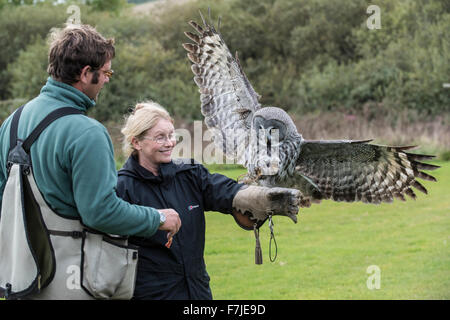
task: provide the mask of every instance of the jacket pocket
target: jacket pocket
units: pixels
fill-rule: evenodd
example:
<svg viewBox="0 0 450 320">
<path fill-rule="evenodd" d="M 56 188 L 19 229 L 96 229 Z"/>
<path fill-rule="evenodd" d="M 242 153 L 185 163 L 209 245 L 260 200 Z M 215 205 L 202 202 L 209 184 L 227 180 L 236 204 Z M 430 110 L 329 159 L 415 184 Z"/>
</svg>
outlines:
<svg viewBox="0 0 450 320">
<path fill-rule="evenodd" d="M 90 230 L 84 229 L 83 234 L 81 268 L 82 272 L 81 277 L 81 283 L 84 290 L 97 299 L 131 299 L 134 291 L 136 276 L 138 256 L 137 246 L 129 245 L 127 237 L 116 237 Z"/>
</svg>

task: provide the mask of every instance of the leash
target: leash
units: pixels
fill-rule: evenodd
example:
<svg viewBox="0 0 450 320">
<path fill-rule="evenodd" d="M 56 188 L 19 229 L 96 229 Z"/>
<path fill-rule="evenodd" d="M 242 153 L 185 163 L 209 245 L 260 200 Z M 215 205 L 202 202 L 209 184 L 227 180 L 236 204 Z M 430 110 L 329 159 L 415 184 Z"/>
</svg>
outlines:
<svg viewBox="0 0 450 320">
<path fill-rule="evenodd" d="M 272 219 L 272 215 L 269 215 L 268 219 L 269 219 L 270 238 L 269 245 L 269 258 L 271 262 L 275 262 L 275 261 L 277 257 L 277 252 L 278 250 L 273 228 L 274 224 Z M 260 240 L 259 235 L 259 228 L 257 227 L 257 223 L 255 223 L 253 227 L 255 238 L 256 243 L 255 244 L 255 264 L 260 265 L 263 263 L 262 252 Z M 275 253 L 272 257 L 272 242 L 274 243 Z"/>
<path fill-rule="evenodd" d="M 277 256 L 277 245 L 273 229 L 274 224 L 272 219 L 272 215 L 269 215 L 269 226 L 270 232 L 269 251 L 269 258 L 271 262 L 274 262 L 276 260 Z M 275 254 L 272 259 L 272 241 L 273 241 L 275 248 Z"/>
</svg>

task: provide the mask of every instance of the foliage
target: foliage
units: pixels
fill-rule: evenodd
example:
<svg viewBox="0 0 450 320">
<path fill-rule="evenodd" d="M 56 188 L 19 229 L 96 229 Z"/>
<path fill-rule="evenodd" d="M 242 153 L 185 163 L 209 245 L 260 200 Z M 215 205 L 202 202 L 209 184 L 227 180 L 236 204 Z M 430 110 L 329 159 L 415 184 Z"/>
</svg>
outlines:
<svg viewBox="0 0 450 320">
<path fill-rule="evenodd" d="M 114 77 L 102 92 L 93 116 L 102 121 L 120 120 L 129 107 L 139 100 L 154 99 L 167 107 L 176 117 L 187 120 L 200 119 L 199 96 L 182 43 L 190 41 L 182 33 L 191 29 L 186 22 L 200 19 L 198 9 L 209 19 L 207 8 L 211 7 L 211 20 L 216 23 L 220 14 L 222 21 L 220 32 L 232 52 L 238 51 L 241 64 L 256 91 L 261 94 L 263 104 L 280 106 L 296 115 L 317 111 L 339 110 L 349 113 L 362 111 L 367 104 L 394 111 L 413 110 L 422 116 L 434 116 L 450 113 L 450 92 L 442 85 L 449 82 L 450 66 L 447 59 L 450 55 L 450 5 L 444 0 L 426 1 L 401 0 L 395 2 L 387 0 L 373 1 L 381 10 L 381 30 L 370 30 L 366 27 L 367 1 L 289 0 L 223 0 L 214 2 L 203 0 L 171 7 L 152 15 L 135 15 L 119 0 L 108 1 L 92 0 L 86 6 L 79 3 L 82 23 L 94 24 L 106 37 L 115 37 L 117 57 L 113 62 Z M 31 6 L 0 6 L 0 99 L 24 98 L 29 99 L 36 95 L 45 79 L 46 51 L 46 37 L 52 27 L 62 27 L 67 17 L 67 5 L 51 5 L 47 2 Z"/>
<path fill-rule="evenodd" d="M 61 6 L 54 6 L 50 4 L 43 3 L 35 6 L 5 6 L 0 12 L 0 99 L 7 99 L 13 97 L 11 90 L 12 80 L 10 74 L 11 70 L 8 65 L 16 61 L 21 51 L 26 49 L 29 44 L 36 42 L 38 38 L 45 39 L 51 28 L 61 26 L 65 21 L 65 7 Z M 26 85 L 28 78 L 24 77 L 20 79 L 20 85 Z M 14 96 L 17 98 L 21 97 L 26 98 L 30 96 Z M 35 61 L 38 61 L 38 56 Z"/>
<path fill-rule="evenodd" d="M 129 43 L 117 44 L 117 57 L 113 63 L 113 68 L 117 71 L 113 80 L 104 89 L 101 94 L 99 107 L 93 110 L 96 118 L 102 121 L 112 118 L 118 118 L 137 102 L 145 100 L 154 100 L 167 107 L 172 114 L 194 116 L 191 109 L 184 110 L 183 106 L 187 103 L 191 105 L 196 104 L 198 100 L 188 97 L 195 97 L 193 86 L 185 85 L 191 81 L 178 71 L 182 66 L 182 62 L 177 61 L 172 50 L 164 50 L 158 42 L 154 40 L 137 46 Z M 173 75 L 169 80 L 168 75 Z"/>
<path fill-rule="evenodd" d="M 408 108 L 418 110 L 423 114 L 437 114 L 450 111 L 450 95 L 443 86 L 450 72 L 448 61 L 450 54 L 450 35 L 446 31 L 450 25 L 450 13 L 441 2 L 414 2 L 402 1 L 403 6 L 397 6 L 383 15 L 381 30 L 369 31 L 362 28 L 352 31 L 357 44 L 357 55 L 361 57 L 351 63 L 341 64 L 331 61 L 323 68 L 315 66 L 300 80 L 300 93 L 303 109 L 308 109 L 314 106 L 323 109 L 342 107 L 349 109 L 359 109 L 368 101 L 384 102 L 389 108 L 400 109 Z M 386 7 L 392 7 L 392 2 L 385 2 Z M 439 11 L 441 17 L 437 17 Z"/>
<path fill-rule="evenodd" d="M 11 91 L 14 97 L 33 97 L 38 95 L 42 86 L 44 85 L 48 76 L 46 71 L 47 65 L 47 58 L 48 46 L 45 40 L 38 36 L 37 36 L 35 41 L 27 46 L 24 50 L 19 51 L 18 57 L 16 61 L 8 66 L 7 71 L 11 78 L 10 92 Z M 26 78 L 26 82 L 22 80 Z"/>
<path fill-rule="evenodd" d="M 441 156 L 440 154 L 440 159 L 442 159 L 444 161 L 450 161 L 450 151 L 444 151 L 446 152 L 442 152 Z"/>
<path fill-rule="evenodd" d="M 156 0 L 128 0 L 129 3 L 139 4 L 142 3 L 151 2 Z"/>
<path fill-rule="evenodd" d="M 127 5 L 127 1 L 125 0 L 87 0 L 86 3 L 91 6 L 93 10 L 102 11 L 108 11 L 112 12 L 117 13 Z"/>
<path fill-rule="evenodd" d="M 7 118 L 12 112 L 25 103 L 26 103 L 27 100 L 23 99 L 13 99 L 9 100 L 6 100 L 0 101 L 0 125 L 2 124 L 3 120 Z"/>
</svg>

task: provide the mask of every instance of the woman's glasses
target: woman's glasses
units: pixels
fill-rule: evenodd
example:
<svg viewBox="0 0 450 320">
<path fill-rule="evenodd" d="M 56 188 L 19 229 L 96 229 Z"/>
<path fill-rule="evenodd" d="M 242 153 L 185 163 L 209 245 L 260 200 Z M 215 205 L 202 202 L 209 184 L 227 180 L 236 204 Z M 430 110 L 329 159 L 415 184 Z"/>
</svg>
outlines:
<svg viewBox="0 0 450 320">
<path fill-rule="evenodd" d="M 177 137 L 175 133 L 171 133 L 170 135 L 160 135 L 156 137 L 150 137 L 144 136 L 142 139 L 150 140 L 162 145 L 163 144 L 169 141 L 173 142 L 177 140 Z"/>
</svg>

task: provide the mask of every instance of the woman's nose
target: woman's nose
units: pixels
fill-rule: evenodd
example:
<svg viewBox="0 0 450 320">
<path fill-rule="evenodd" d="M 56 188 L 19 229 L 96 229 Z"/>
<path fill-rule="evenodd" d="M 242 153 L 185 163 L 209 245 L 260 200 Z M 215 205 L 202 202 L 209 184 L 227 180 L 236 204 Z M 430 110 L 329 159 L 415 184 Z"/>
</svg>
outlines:
<svg viewBox="0 0 450 320">
<path fill-rule="evenodd" d="M 176 140 L 170 139 L 165 139 L 164 144 L 166 146 L 175 146 L 176 144 Z"/>
</svg>

